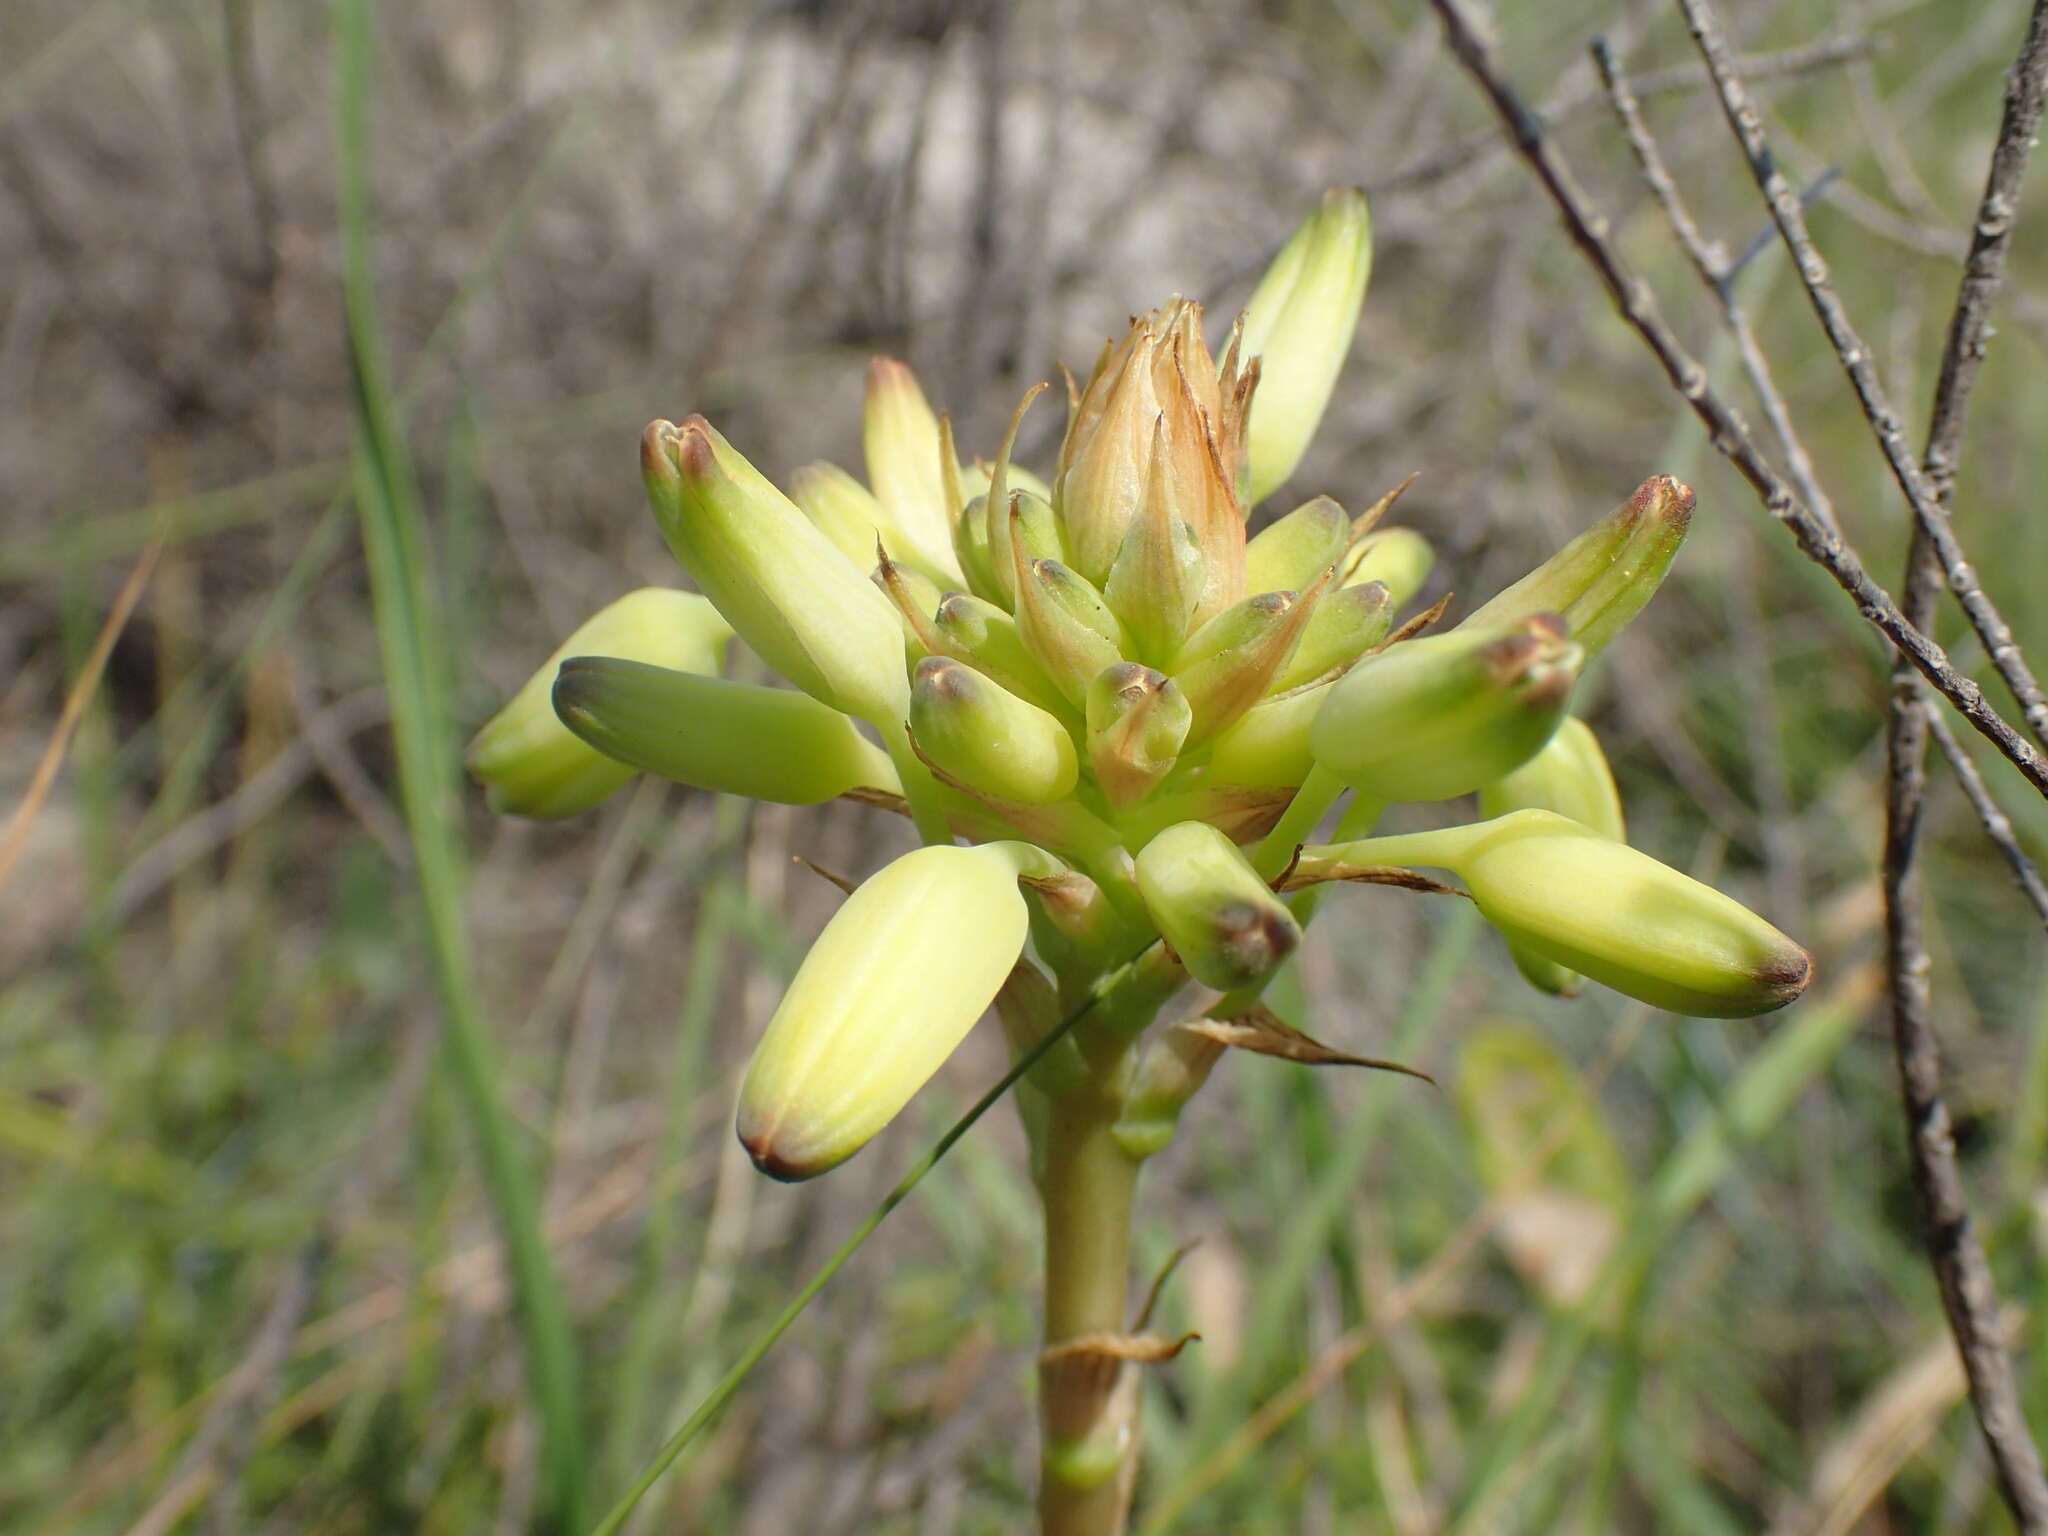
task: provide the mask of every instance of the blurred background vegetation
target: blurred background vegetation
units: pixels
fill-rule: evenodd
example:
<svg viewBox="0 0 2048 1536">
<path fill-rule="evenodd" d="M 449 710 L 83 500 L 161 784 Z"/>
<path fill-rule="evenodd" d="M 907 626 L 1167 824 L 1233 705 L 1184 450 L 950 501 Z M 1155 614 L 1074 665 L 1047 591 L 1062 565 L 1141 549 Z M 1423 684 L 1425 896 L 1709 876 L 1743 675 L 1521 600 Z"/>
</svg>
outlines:
<svg viewBox="0 0 2048 1536">
<path fill-rule="evenodd" d="M 1378 262 L 1353 363 L 1291 498 L 1326 490 L 1356 510 L 1416 470 L 1401 512 L 1441 553 L 1428 598 L 1485 596 L 1657 470 L 1695 484 L 1701 509 L 1674 578 L 1582 693 L 1620 774 L 1637 844 L 1740 895 L 1816 950 L 1820 980 L 1791 1011 L 1754 1024 L 1674 1020 L 1596 990 L 1568 1004 L 1531 993 L 1471 914 L 1402 890 L 1347 891 L 1275 994 L 1289 1017 L 1337 1047 L 1411 1061 L 1444 1084 L 1234 1060 L 1147 1175 L 1140 1247 L 1148 1265 L 1201 1238 L 1162 1298 L 1164 1326 L 1204 1338 L 1149 1382 L 1143 1531 L 2004 1531 L 1922 1252 L 1877 981 L 1884 650 L 1714 454 L 1619 323 L 1415 0 L 765 4 L 422 0 L 377 10 L 368 221 L 395 412 L 423 488 L 436 668 L 459 740 L 585 615 L 633 585 L 679 581 L 643 508 L 633 444 L 647 418 L 703 410 L 773 475 L 824 456 L 857 468 L 860 377 L 871 353 L 903 355 L 984 454 L 1021 391 L 1175 290 L 1224 315 L 1325 184 L 1361 182 L 1374 198 Z M 162 551 L 0 900 L 0 1528 L 29 1532 L 518 1532 L 531 1526 L 536 1438 L 487 1202 L 449 1080 L 351 488 L 354 400 L 340 300 L 334 33 L 328 7 L 243 0 L 7 0 L 0 32 L 0 806 L 20 800 L 113 599 L 153 539 Z M 996 1032 L 978 1035 L 881 1141 L 823 1183 L 787 1189 L 757 1178 L 729 1132 L 736 1070 L 836 892 L 793 859 L 859 877 L 909 840 L 905 827 L 860 806 L 750 808 L 652 782 L 565 826 L 493 820 L 472 793 L 446 813 L 465 853 L 472 992 L 545 1187 L 546 1224 L 582 1345 L 594 1497 L 608 1505 L 699 1394 L 919 1151 L 1003 1068 Z M 823 1297 L 641 1513 L 644 1532 L 997 1532 L 1029 1523 L 1037 1228 L 1017 1129 L 1004 1109 L 978 1127 Z M 1729 0 L 1729 17 L 1839 281 L 1898 398 L 1924 406 L 2025 6 L 2010 0 Z M 1732 352 L 1630 163 L 1584 54 L 1595 33 L 1617 43 L 1709 233 L 1752 255 L 1738 281 L 1841 518 L 1880 576 L 1898 572 L 1906 521 L 1667 5 L 1549 0 L 1496 7 L 1505 63 L 1550 118 L 1670 313 L 1743 401 Z M 1930 921 L 1949 1094 L 2041 1425 L 2042 1155 L 2048 1144 L 2048 979 L 2040 933 L 1943 768 L 1933 769 Z M 1962 470 L 1957 526 L 2023 640 L 2047 645 L 2048 249 L 2040 199 L 2024 223 Z M 1976 754 L 2038 857 L 2048 817 L 2000 761 Z M 1577 1306 L 1604 1271 L 1617 1301 Z"/>
</svg>

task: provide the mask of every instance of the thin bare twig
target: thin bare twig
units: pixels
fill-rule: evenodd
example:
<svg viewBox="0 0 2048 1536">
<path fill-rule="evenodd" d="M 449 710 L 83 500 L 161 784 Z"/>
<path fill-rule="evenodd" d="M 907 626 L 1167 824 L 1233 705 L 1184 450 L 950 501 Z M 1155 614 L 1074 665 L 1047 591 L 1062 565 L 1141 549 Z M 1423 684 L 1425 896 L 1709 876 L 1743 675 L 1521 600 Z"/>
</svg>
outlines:
<svg viewBox="0 0 2048 1536">
<path fill-rule="evenodd" d="M 1932 1021 L 1932 993 L 1916 864 L 1925 790 L 1925 742 L 1933 729 L 1980 818 L 2046 922 L 2048 895 L 1971 762 L 1931 707 L 1917 675 L 1895 663 L 1887 722 L 1886 840 L 1883 870 L 1893 1035 L 1913 1161 L 1927 1225 L 1929 1253 L 2000 1487 L 2023 1532 L 2048 1531 L 2048 1480 L 2026 1422 L 1998 1320 L 2000 1311 L 1992 1274 L 1970 1217 L 1941 1088 L 1939 1048 Z M 2002 118 L 1941 360 L 1925 455 L 1927 489 L 1936 500 L 1936 517 L 1917 519 L 1910 542 L 1903 588 L 1906 615 L 1922 628 L 1931 623 L 1939 591 L 1935 554 L 1946 527 L 1967 408 L 1988 340 L 1990 308 L 2003 277 L 2024 172 L 2048 91 L 2048 0 L 2036 0 L 2019 59 L 2008 76 Z"/>
<path fill-rule="evenodd" d="M 1822 521 L 1760 454 L 1741 416 L 1711 388 L 1704 370 L 1661 317 L 1649 288 L 1626 267 L 1610 240 L 1608 220 L 1596 211 L 1537 120 L 1499 70 L 1461 0 L 1432 0 L 1453 52 L 1491 101 L 1513 140 L 1560 211 L 1568 233 L 1607 288 L 1620 314 L 1638 332 L 1680 395 L 1707 429 L 1713 445 L 1755 488 L 1769 513 L 1788 528 L 1802 550 L 1848 593 L 1860 611 L 2044 796 L 2048 796 L 2048 760 L 1989 705 L 1979 687 L 1955 668 L 1944 650 L 1908 619 L 1872 577 L 1851 544 Z"/>
<path fill-rule="evenodd" d="M 2012 823 L 1995 801 L 1980 770 L 1968 755 L 1944 716 L 1936 709 L 1924 705 L 1929 730 L 1965 792 L 1986 834 L 2011 868 L 2016 883 L 2048 930 L 2048 884 L 2023 847 Z"/>
<path fill-rule="evenodd" d="M 1606 38 L 1595 38 L 1591 48 L 1597 70 L 1646 181 L 1692 265 L 1717 300 L 1747 376 L 1783 452 L 1796 489 L 1818 519 L 1831 527 L 1838 527 L 1829 498 L 1821 486 L 1812 460 L 1799 436 L 1745 311 L 1736 303 L 1733 284 L 1736 266 L 1721 246 L 1704 235 L 1686 205 L 1641 112 L 1638 95 L 1641 83 L 1627 80 Z"/>
<path fill-rule="evenodd" d="M 1801 76 L 1873 55 L 1881 50 L 1886 39 L 1869 33 L 1853 33 L 1746 59 L 1744 65 L 1751 78 L 1781 78 Z M 1499 135 L 1487 131 L 1453 141 L 1365 186 L 1368 193 L 1381 193 L 1437 182 L 1466 168 L 1500 145 Z M 1696 65 L 1645 73 L 1634 82 L 1639 94 L 1665 94 L 1698 89 L 1710 82 Z M 1598 93 L 1582 90 L 1565 92 L 1536 110 L 1540 123 L 1552 127 L 1597 103 Z"/>
<path fill-rule="evenodd" d="M 1951 529 L 1941 490 L 1908 445 L 1901 419 L 1878 375 L 1870 349 L 1853 326 L 1831 282 L 1828 266 L 1811 239 L 1801 198 L 1778 167 L 1757 115 L 1708 0 L 1678 0 L 1731 126 L 1790 253 L 1815 313 L 1839 358 L 1880 447 L 1946 580 L 2016 701 L 2036 742 L 2048 747 L 2048 699 L 2022 655 L 2009 626 L 1977 580 L 1975 571 Z M 1988 236 L 1999 242 L 2001 270 L 2003 242 L 2009 235 L 2016 203 L 2009 191 L 1996 197 L 1987 189 L 1987 201 L 1980 205 L 1972 265 Z"/>
</svg>

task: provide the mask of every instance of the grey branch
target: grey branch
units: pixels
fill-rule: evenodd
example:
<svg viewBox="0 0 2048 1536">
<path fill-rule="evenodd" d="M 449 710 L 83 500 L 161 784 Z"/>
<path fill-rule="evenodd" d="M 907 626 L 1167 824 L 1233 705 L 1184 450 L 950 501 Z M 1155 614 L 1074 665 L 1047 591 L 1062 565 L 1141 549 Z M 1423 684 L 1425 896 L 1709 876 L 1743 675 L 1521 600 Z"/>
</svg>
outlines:
<svg viewBox="0 0 2048 1536">
<path fill-rule="evenodd" d="M 2023 1532 L 2048 1531 L 2048 1487 L 2003 1343 L 1993 1277 L 1970 1218 L 1944 1103 L 1916 857 L 1925 796 L 1925 744 L 1932 729 L 1991 839 L 2005 855 L 2025 893 L 2048 924 L 2048 893 L 1972 762 L 1927 700 L 1917 676 L 1895 664 L 1887 723 L 1886 835 L 1883 874 L 1887 932 L 1887 974 L 1895 1048 L 1915 1173 L 1922 1195 L 1930 1257 L 2000 1486 Z M 1945 533 L 1967 407 L 1988 339 L 1990 307 L 2002 281 L 2022 180 L 2048 85 L 2048 0 L 2037 0 L 2018 62 L 2008 76 L 2003 114 L 1943 350 L 1925 453 L 1926 483 L 1937 501 L 1937 518 L 1916 520 L 1906 562 L 1903 606 L 1910 620 L 1923 627 L 1932 621 L 1939 589 L 1932 534 Z"/>
<path fill-rule="evenodd" d="M 1980 688 L 1955 668 L 1944 650 L 1904 616 L 1889 594 L 1872 579 L 1855 549 L 1816 515 L 1761 455 L 1740 415 L 1711 388 L 1704 370 L 1662 319 L 1649 288 L 1626 268 L 1608 236 L 1608 220 L 1594 208 L 1532 113 L 1492 63 L 1489 46 L 1480 38 L 1461 0 L 1433 0 L 1452 50 L 1495 107 L 1514 143 L 1560 211 L 1568 233 L 1607 288 L 1619 312 L 1645 342 L 1677 391 L 1707 429 L 1712 443 L 1754 487 L 1770 514 L 1788 528 L 1804 553 L 1823 568 L 1850 596 L 1859 610 L 2044 796 L 2048 796 L 2048 760 L 1987 703 Z"/>
<path fill-rule="evenodd" d="M 1916 524 L 1939 560 L 1944 577 L 2016 701 L 2035 741 L 2048 747 L 2048 700 L 1998 609 L 1978 583 L 1976 573 L 1953 534 L 1939 489 L 1908 445 L 1900 417 L 1878 375 L 1869 347 L 1856 331 L 1831 283 L 1828 266 L 1811 238 L 1801 198 L 1779 168 L 1708 0 L 1677 0 L 1715 83 L 1717 95 L 1786 245 L 1812 305 L 1844 369 L 1894 477 L 1912 509 Z M 1979 237 L 1989 230 L 2001 241 L 2010 234 L 2016 201 L 2009 197 L 1980 204 Z"/>
<path fill-rule="evenodd" d="M 2023 847 L 2014 826 L 1996 802 L 1980 770 L 1970 758 L 1945 717 L 1934 708 L 1923 705 L 1929 730 L 1955 775 L 1986 834 L 2011 869 L 2014 880 L 2034 910 L 2045 931 L 2048 931 L 2048 884 Z"/>
</svg>

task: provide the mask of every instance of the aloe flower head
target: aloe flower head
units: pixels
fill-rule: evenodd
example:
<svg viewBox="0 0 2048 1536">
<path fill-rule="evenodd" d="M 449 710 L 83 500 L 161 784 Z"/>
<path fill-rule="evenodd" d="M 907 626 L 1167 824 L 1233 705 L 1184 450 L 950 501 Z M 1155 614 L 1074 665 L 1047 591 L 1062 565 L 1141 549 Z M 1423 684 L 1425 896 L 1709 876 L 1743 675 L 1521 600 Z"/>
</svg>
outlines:
<svg viewBox="0 0 2048 1536">
<path fill-rule="evenodd" d="M 1042 478 L 1013 457 L 1034 388 L 988 458 L 966 457 L 908 366 L 885 358 L 870 367 L 861 436 L 867 476 L 812 464 L 781 489 L 701 416 L 651 424 L 642 442 L 642 470 L 658 529 L 704 597 L 645 603 L 639 628 L 593 621 L 483 734 L 473 760 L 501 808 L 544 815 L 587 808 L 640 770 L 708 789 L 800 804 L 842 796 L 910 815 L 923 842 L 856 888 L 803 961 L 761 1043 L 740 1095 L 739 1133 L 760 1167 L 781 1179 L 816 1175 L 860 1149 L 936 1070 L 993 1001 L 1077 996 L 1136 954 L 1155 955 L 1143 1008 L 1103 1011 L 1104 1039 L 1127 1044 L 1190 978 L 1227 995 L 1241 1013 L 1296 947 L 1313 905 L 1288 892 L 1381 865 L 1434 863 L 1459 874 L 1533 981 L 1561 992 L 1588 978 L 1681 1011 L 1735 1015 L 1780 1006 L 1805 983 L 1804 951 L 1742 907 L 1627 847 L 1599 745 L 1571 712 L 1582 670 L 1657 589 L 1685 537 L 1693 496 L 1658 475 L 1530 575 L 1442 632 L 1439 609 L 1402 622 L 1434 565 L 1423 536 L 1384 522 L 1393 494 L 1355 515 L 1326 494 L 1258 508 L 1296 472 L 1350 350 L 1370 269 L 1370 222 L 1360 193 L 1337 189 L 1301 224 L 1234 323 L 1217 329 L 1198 303 L 1176 296 L 1107 341 L 1086 377 L 1065 376 L 1066 426 Z M 1487 834 L 1424 847 L 1312 842 L 1323 813 L 1350 792 L 1352 832 L 1393 801 L 1444 801 L 1483 794 Z M 792 687 L 726 680 L 687 600 Z"/>
</svg>

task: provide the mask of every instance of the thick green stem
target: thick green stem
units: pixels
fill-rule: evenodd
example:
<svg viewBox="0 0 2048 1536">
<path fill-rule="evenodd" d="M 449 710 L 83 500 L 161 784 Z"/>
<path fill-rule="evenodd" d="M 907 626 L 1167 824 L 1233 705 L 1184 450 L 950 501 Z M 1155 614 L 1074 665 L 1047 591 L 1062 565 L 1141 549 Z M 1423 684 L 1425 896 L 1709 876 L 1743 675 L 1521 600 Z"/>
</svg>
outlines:
<svg viewBox="0 0 2048 1536">
<path fill-rule="evenodd" d="M 1040 1186 L 1046 1233 L 1045 1359 L 1041 1367 L 1043 1440 L 1040 1509 L 1043 1536 L 1118 1536 L 1125 1528 L 1137 1449 L 1136 1366 L 1104 1369 L 1103 1362 L 1058 1357 L 1058 1347 L 1084 1335 L 1125 1332 L 1132 1214 L 1139 1165 L 1111 1135 L 1116 1110 L 1099 1077 L 1052 1103 Z"/>
<path fill-rule="evenodd" d="M 896 771 L 914 823 L 923 842 L 932 845 L 949 845 L 955 840 L 940 796 L 937 783 L 911 743 L 904 721 L 883 719 L 871 722 L 881 734 Z"/>
<path fill-rule="evenodd" d="M 1294 849 L 1305 841 L 1347 787 L 1335 774 L 1318 764 L 1313 767 L 1276 824 L 1251 855 L 1251 862 L 1260 875 L 1269 880 L 1278 876 L 1292 858 Z"/>
</svg>

